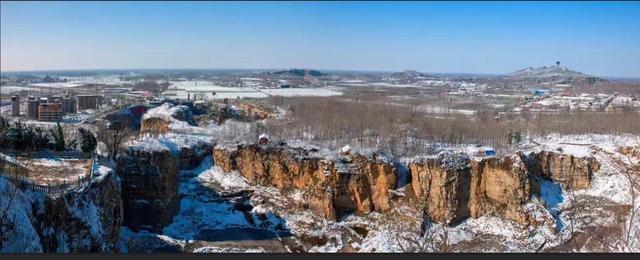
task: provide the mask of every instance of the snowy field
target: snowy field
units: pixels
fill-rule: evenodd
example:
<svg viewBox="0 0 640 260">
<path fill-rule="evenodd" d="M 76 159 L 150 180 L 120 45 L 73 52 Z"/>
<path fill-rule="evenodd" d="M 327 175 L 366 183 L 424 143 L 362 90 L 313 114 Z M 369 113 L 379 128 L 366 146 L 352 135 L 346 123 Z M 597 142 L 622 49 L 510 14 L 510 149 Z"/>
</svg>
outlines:
<svg viewBox="0 0 640 260">
<path fill-rule="evenodd" d="M 59 88 L 70 88 L 79 87 L 84 85 L 86 84 L 80 83 L 69 83 L 60 82 L 56 83 L 36 83 L 30 84 L 31 86 L 40 87 Z"/>
<path fill-rule="evenodd" d="M 222 87 L 208 81 L 170 81 L 171 86 L 164 94 L 168 96 L 186 99 L 190 95 L 192 99 L 196 96 L 203 97 L 208 100 L 230 98 L 228 99 L 243 98 L 265 98 L 271 96 L 282 96 L 286 97 L 299 96 L 333 96 L 342 95 L 342 93 L 330 87 L 326 88 L 300 88 L 278 89 L 270 89 L 244 88 Z"/>
<path fill-rule="evenodd" d="M 100 76 L 96 76 L 78 77 L 68 77 L 66 78 L 69 83 L 93 84 L 117 84 L 115 85 L 126 83 L 133 83 L 130 81 L 124 81 L 120 79 L 120 76 L 116 75 L 104 75 Z"/>
<path fill-rule="evenodd" d="M 5 95 L 10 94 L 14 92 L 24 91 L 37 90 L 37 88 L 26 87 L 20 86 L 1 86 L 0 89 L 0 94 Z"/>
<path fill-rule="evenodd" d="M 291 88 L 289 89 L 261 89 L 260 91 L 267 94 L 271 96 L 282 96 L 286 97 L 299 96 L 338 96 L 343 94 L 337 91 L 324 88 Z"/>
</svg>

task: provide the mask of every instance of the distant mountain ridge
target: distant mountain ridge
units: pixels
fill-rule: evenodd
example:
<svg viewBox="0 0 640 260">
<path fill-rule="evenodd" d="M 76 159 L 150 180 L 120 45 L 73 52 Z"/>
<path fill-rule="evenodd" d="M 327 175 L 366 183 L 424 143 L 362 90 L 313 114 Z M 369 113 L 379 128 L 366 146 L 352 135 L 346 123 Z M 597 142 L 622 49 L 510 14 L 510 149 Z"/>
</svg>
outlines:
<svg viewBox="0 0 640 260">
<path fill-rule="evenodd" d="M 569 69 L 566 67 L 557 65 L 555 66 L 544 66 L 535 68 L 529 67 L 507 74 L 507 78 L 515 79 L 534 80 L 545 82 L 553 82 L 568 83 L 582 81 L 586 81 L 590 83 L 594 83 L 600 81 L 608 81 L 605 79 Z"/>
<path fill-rule="evenodd" d="M 393 73 L 391 76 L 395 78 L 408 78 L 425 77 L 429 77 L 428 75 L 414 70 L 403 70 L 405 71 Z"/>
<path fill-rule="evenodd" d="M 324 76 L 328 76 L 329 74 L 317 70 L 307 69 L 289 69 L 287 70 L 283 70 L 272 72 L 270 72 L 270 74 L 279 75 L 300 76 L 301 77 L 308 76 L 319 77 Z"/>
</svg>

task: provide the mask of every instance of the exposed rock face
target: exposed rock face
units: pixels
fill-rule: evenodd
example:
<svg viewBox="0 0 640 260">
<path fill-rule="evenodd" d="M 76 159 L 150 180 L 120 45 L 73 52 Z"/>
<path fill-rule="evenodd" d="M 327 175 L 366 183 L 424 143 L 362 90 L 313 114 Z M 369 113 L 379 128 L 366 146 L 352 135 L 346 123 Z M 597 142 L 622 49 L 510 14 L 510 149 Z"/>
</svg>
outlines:
<svg viewBox="0 0 640 260">
<path fill-rule="evenodd" d="M 209 143 L 201 141 L 196 142 L 198 143 L 194 143 L 187 146 L 180 147 L 179 154 L 179 170 L 189 170 L 193 169 L 199 165 L 205 157 L 211 155 L 212 147 Z"/>
<path fill-rule="evenodd" d="M 520 156 L 526 163 L 531 175 L 553 180 L 561 184 L 566 188 L 577 189 L 584 189 L 589 187 L 591 182 L 593 172 L 599 171 L 600 165 L 594 157 L 576 157 L 572 155 L 558 153 L 550 151 L 541 151 L 536 153 L 534 152 L 527 156 L 521 153 Z"/>
<path fill-rule="evenodd" d="M 435 158 L 431 158 L 408 164 L 412 179 L 411 186 L 418 208 L 423 207 L 432 222 L 454 224 L 469 217 L 477 218 L 487 214 L 494 214 L 517 222 L 523 225 L 530 224 L 530 218 L 523 206 L 529 201 L 531 188 L 528 173 L 524 164 L 518 156 L 508 156 L 500 158 L 484 158 L 480 161 L 470 160 L 467 156 L 460 154 L 444 153 Z"/>
<path fill-rule="evenodd" d="M 375 153 L 369 157 L 358 154 L 337 159 L 326 160 L 318 157 L 311 156 L 312 151 L 285 146 L 263 145 L 241 145 L 236 148 L 226 149 L 218 146 L 214 150 L 214 162 L 226 171 L 236 170 L 252 183 L 267 186 L 273 186 L 282 190 L 298 189 L 303 191 L 307 199 L 309 208 L 319 214 L 331 219 L 339 218 L 345 214 L 352 212 L 359 213 L 367 213 L 373 211 L 385 211 L 391 209 L 391 202 L 389 198 L 389 189 L 395 189 L 397 180 L 396 171 L 392 164 L 383 160 L 385 156 Z"/>
<path fill-rule="evenodd" d="M 18 189 L 6 216 L 13 221 L 3 223 L 2 228 L 5 233 L 0 238 L 0 252 L 14 253 L 37 252 L 67 253 L 81 252 L 117 252 L 119 235 L 122 219 L 122 204 L 120 196 L 120 186 L 119 179 L 115 173 L 111 171 L 94 179 L 80 190 L 69 190 L 64 194 L 49 194 Z M 7 205 L 10 196 L 16 187 L 4 178 L 0 178 L 0 199 L 3 205 Z"/>
<path fill-rule="evenodd" d="M 167 133 L 175 128 L 181 128 L 196 125 L 192 112 L 187 106 L 181 105 L 175 106 L 169 103 L 164 103 L 163 105 L 149 110 L 141 117 L 141 124 L 140 133 L 149 133 L 157 135 Z"/>
<path fill-rule="evenodd" d="M 213 159 L 216 165 L 220 166 L 225 172 L 229 172 L 236 169 L 235 159 L 237 151 L 231 148 L 226 148 L 219 146 L 215 146 L 213 150 Z"/>
<path fill-rule="evenodd" d="M 393 207 L 389 190 L 395 190 L 398 181 L 397 168 L 383 155 L 377 152 L 368 157 L 357 153 L 350 155 L 344 155 L 334 158 L 324 158 L 314 157 L 312 151 L 284 146 L 266 145 L 262 146 L 253 144 L 227 148 L 216 146 L 213 153 L 215 163 L 225 171 L 237 171 L 254 184 L 276 187 L 281 190 L 297 189 L 302 191 L 306 207 L 318 214 L 330 219 L 338 219 L 349 213 L 363 214 L 375 211 L 384 213 Z M 465 154 L 443 153 L 436 157 L 412 162 L 407 165 L 411 179 L 408 190 L 409 200 L 412 206 L 425 212 L 432 222 L 455 224 L 469 217 L 476 218 L 486 215 L 493 215 L 514 221 L 523 226 L 553 225 L 553 218 L 540 213 L 544 208 L 539 204 L 531 201 L 531 192 L 536 188 L 534 180 L 538 175 L 530 174 L 530 169 L 519 154 L 502 157 L 490 157 L 479 160 L 471 160 Z M 585 168 L 592 171 L 598 168 L 597 162 L 587 159 L 584 167 L 574 159 L 572 171 L 578 171 Z"/>
<path fill-rule="evenodd" d="M 157 232 L 172 221 L 173 216 L 179 211 L 178 180 L 179 166 L 179 157 L 168 149 L 157 148 L 153 149 L 142 149 L 138 147 L 130 146 L 127 152 L 119 154 L 117 160 L 117 173 L 122 179 L 122 193 L 124 208 L 124 224 L 134 231 L 145 229 Z"/>
<path fill-rule="evenodd" d="M 120 183 L 115 173 L 111 172 L 103 181 L 91 183 L 88 187 L 80 191 L 68 193 L 63 196 L 53 199 L 46 196 L 44 214 L 37 215 L 36 219 L 40 224 L 41 240 L 44 252 L 112 252 L 116 251 L 123 214 L 123 207 L 120 195 Z"/>
<path fill-rule="evenodd" d="M 412 178 L 411 186 L 415 196 L 421 205 L 424 205 L 427 214 L 432 221 L 442 223 L 456 223 L 470 216 L 469 202 L 471 179 L 470 161 L 468 157 L 449 153 L 445 153 L 436 158 L 431 158 L 419 162 L 409 163 L 409 168 Z"/>
<path fill-rule="evenodd" d="M 484 158 L 480 161 L 471 161 L 471 194 L 469 204 L 470 216 L 476 218 L 489 213 L 493 213 L 522 224 L 527 224 L 527 217 L 523 208 L 524 204 L 530 200 L 531 194 L 531 188 L 528 173 L 526 168 L 519 156 L 507 156 L 502 158 Z"/>
<path fill-rule="evenodd" d="M 241 114 L 239 110 L 227 104 L 222 104 L 214 114 L 215 115 L 215 119 L 218 125 L 222 125 L 226 120 L 231 119 L 239 119 L 241 118 Z"/>
<path fill-rule="evenodd" d="M 149 133 L 155 135 L 163 134 L 169 132 L 170 130 L 170 122 L 167 121 L 161 118 L 149 118 L 141 121 L 141 124 L 140 133 Z"/>
</svg>

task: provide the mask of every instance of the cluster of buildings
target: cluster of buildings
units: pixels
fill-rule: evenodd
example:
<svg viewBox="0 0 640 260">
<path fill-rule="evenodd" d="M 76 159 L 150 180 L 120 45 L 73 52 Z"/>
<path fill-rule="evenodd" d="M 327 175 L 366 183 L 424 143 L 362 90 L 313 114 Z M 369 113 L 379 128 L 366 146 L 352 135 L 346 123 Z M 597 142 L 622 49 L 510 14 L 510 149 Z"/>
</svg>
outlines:
<svg viewBox="0 0 640 260">
<path fill-rule="evenodd" d="M 102 97 L 95 95 L 80 95 L 73 97 L 68 95 L 60 96 L 52 96 L 50 95 L 46 97 L 40 97 L 28 96 L 26 102 L 26 114 L 27 118 L 41 121 L 54 122 L 61 121 L 63 116 L 66 114 L 73 114 L 80 110 L 95 109 L 102 107 Z M 12 107 L 12 116 L 16 117 L 20 116 L 20 109 L 21 103 L 20 98 L 17 94 L 11 97 Z"/>
<path fill-rule="evenodd" d="M 593 95 L 591 94 L 582 94 L 577 96 L 565 95 L 545 95 L 529 104 L 529 108 L 533 111 L 561 111 L 565 110 L 575 111 L 613 112 L 616 111 L 621 111 L 625 109 L 631 109 L 635 110 L 640 109 L 640 101 L 636 98 L 628 96 L 600 94 Z"/>
</svg>

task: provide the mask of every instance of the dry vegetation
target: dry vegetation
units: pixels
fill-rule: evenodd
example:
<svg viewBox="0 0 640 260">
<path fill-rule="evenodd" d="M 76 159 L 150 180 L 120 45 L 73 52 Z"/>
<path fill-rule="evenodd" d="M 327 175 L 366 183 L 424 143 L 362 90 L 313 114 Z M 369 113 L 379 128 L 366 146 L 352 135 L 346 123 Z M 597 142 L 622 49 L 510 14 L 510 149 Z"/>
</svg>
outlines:
<svg viewBox="0 0 640 260">
<path fill-rule="evenodd" d="M 271 120 L 266 123 L 266 129 L 272 137 L 284 139 L 301 139 L 334 149 L 348 144 L 368 148 L 380 148 L 398 156 L 412 155 L 430 152 L 430 147 L 436 144 L 458 145 L 479 144 L 493 146 L 500 152 L 505 152 L 514 145 L 509 136 L 516 133 L 535 135 L 544 135 L 552 133 L 573 134 L 597 133 L 604 134 L 640 134 L 640 112 L 597 113 L 579 112 L 556 114 L 543 114 L 524 112 L 517 114 L 505 114 L 499 115 L 497 111 L 485 108 L 477 112 L 475 116 L 467 116 L 459 114 L 428 114 L 419 109 L 422 103 L 407 101 L 401 104 L 384 101 L 377 98 L 373 101 L 360 101 L 365 99 L 346 99 L 342 97 L 297 97 L 295 98 L 279 98 L 273 103 L 286 109 L 287 115 L 284 119 Z"/>
</svg>

